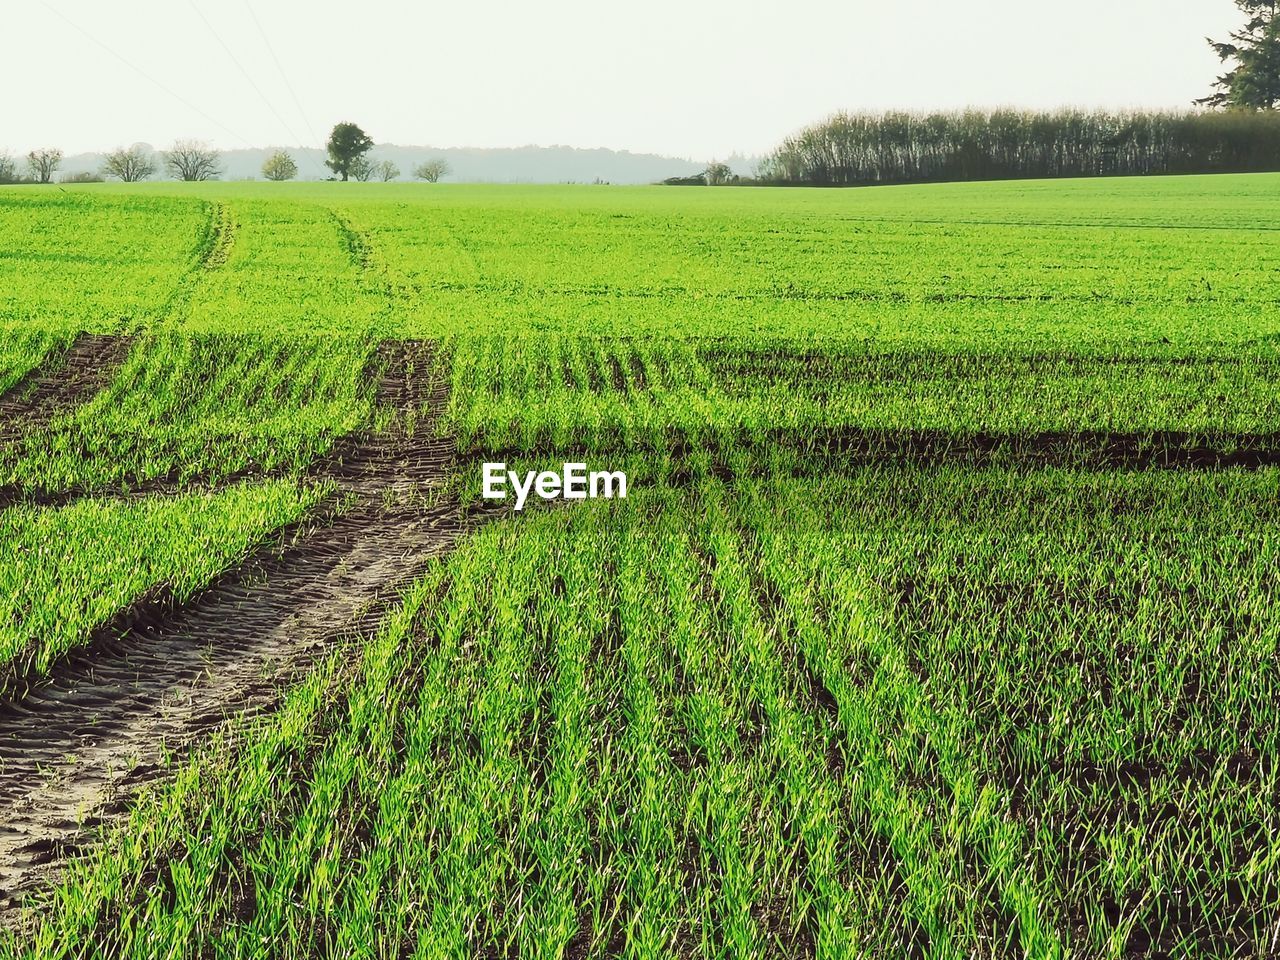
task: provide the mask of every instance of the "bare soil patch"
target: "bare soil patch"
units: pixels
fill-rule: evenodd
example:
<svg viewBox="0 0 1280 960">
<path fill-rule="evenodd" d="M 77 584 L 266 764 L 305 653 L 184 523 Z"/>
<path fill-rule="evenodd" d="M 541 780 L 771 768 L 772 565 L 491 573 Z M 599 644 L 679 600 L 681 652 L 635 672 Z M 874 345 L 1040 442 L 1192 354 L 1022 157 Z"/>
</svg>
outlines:
<svg viewBox="0 0 1280 960">
<path fill-rule="evenodd" d="M 27 432 L 46 426 L 59 414 L 66 412 L 105 387 L 126 356 L 132 340 L 127 336 L 81 333 L 64 353 L 52 355 L 0 398 L 0 442 L 7 442 Z"/>
</svg>

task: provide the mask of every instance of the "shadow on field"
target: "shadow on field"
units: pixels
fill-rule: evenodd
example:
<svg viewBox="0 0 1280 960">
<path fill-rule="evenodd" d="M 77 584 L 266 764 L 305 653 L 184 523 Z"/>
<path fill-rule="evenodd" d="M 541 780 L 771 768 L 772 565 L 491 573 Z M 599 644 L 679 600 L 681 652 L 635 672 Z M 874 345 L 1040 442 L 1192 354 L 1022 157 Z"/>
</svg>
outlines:
<svg viewBox="0 0 1280 960">
<path fill-rule="evenodd" d="M 1115 468 L 1178 470 L 1235 469 L 1251 470 L 1280 465 L 1280 432 L 1260 434 L 1220 433 L 1212 435 L 1182 431 L 1158 431 L 1127 433 L 1103 431 L 1055 431 L 1030 433 L 958 432 L 941 430 L 817 426 L 763 431 L 721 431 L 696 437 L 672 431 L 641 437 L 630 442 L 597 436 L 578 444 L 531 443 L 514 446 L 483 446 L 464 455 L 470 461 L 557 457 L 567 454 L 595 459 L 650 453 L 678 460 L 702 453 L 724 463 L 732 452 L 766 458 L 770 450 L 782 450 L 823 470 L 884 464 L 1026 467 Z"/>
</svg>

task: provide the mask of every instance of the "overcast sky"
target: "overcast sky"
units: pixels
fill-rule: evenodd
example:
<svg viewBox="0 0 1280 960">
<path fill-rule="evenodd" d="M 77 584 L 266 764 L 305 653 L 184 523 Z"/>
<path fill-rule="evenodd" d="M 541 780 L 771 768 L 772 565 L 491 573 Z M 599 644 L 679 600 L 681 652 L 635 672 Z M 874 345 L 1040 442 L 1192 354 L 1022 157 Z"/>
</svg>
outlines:
<svg viewBox="0 0 1280 960">
<path fill-rule="evenodd" d="M 449 146 L 575 145 L 661 153 L 700 160 L 766 152 L 788 133 L 835 110 L 1057 105 L 1182 107 L 1207 92 L 1219 66 L 1203 37 L 1221 37 L 1240 20 L 1231 0 L 965 0 L 658 0 L 624 4 L 586 0 L 455 0 L 449 2 L 290 0 L 245 0 L 134 0 L 124 5 L 91 0 L 30 0 L 5 6 L 0 54 L 0 147 L 19 152 L 48 143 L 72 153 L 143 141 L 162 147 L 178 137 L 201 137 L 223 148 L 320 143 L 334 122 L 354 119 L 379 142 Z"/>
</svg>

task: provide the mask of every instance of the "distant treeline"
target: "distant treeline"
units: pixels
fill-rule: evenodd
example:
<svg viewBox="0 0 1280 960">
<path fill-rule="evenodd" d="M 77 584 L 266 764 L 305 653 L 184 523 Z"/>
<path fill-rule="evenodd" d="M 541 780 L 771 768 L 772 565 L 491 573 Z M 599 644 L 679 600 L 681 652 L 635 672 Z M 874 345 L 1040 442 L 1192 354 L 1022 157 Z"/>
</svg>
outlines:
<svg viewBox="0 0 1280 960">
<path fill-rule="evenodd" d="M 1070 109 L 1051 112 L 971 111 L 942 113 L 838 114 L 787 139 L 759 168 L 759 181 L 786 184 L 835 185 L 1027 178 L 1280 171 L 1280 111 L 1167 112 L 1088 112 Z"/>
</svg>

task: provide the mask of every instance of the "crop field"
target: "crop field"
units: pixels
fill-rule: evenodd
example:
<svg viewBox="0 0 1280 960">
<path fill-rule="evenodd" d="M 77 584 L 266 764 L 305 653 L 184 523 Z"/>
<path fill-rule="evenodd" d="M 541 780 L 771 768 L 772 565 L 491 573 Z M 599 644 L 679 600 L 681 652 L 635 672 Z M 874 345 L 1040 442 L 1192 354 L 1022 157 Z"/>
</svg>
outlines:
<svg viewBox="0 0 1280 960">
<path fill-rule="evenodd" d="M 1272 958 L 1280 955 L 1280 175 L 815 189 L 229 183 L 0 187 L 0 957 L 739 958 Z M 629 476 L 626 499 L 503 504 L 481 498 L 482 463 L 523 471 L 580 461 Z"/>
</svg>

